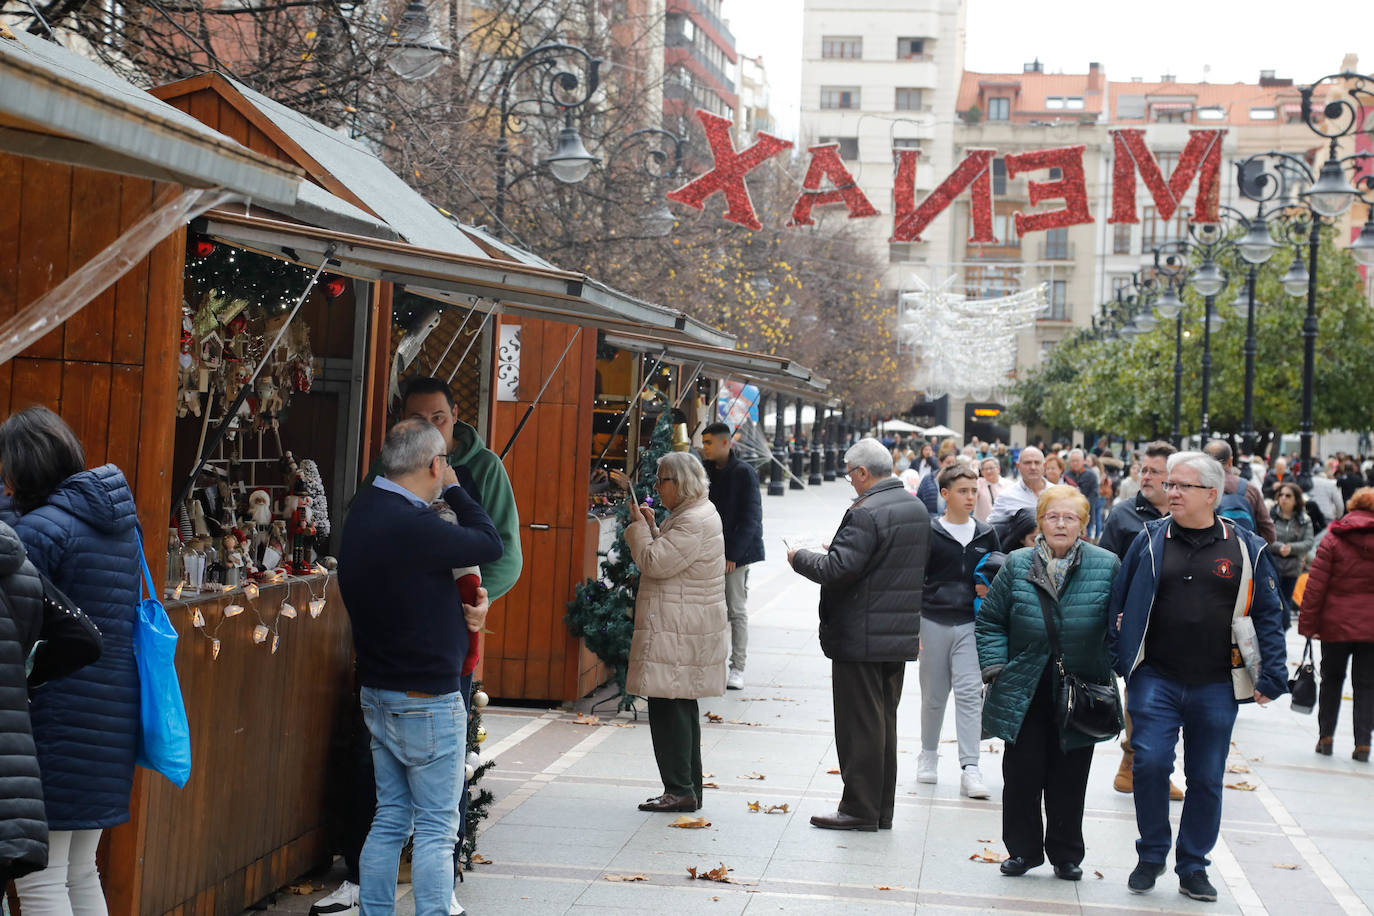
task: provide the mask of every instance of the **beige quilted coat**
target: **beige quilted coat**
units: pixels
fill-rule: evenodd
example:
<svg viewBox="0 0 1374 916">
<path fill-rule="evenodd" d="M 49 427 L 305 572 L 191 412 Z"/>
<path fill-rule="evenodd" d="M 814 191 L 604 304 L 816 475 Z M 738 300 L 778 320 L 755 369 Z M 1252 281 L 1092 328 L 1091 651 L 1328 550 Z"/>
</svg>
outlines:
<svg viewBox="0 0 1374 916">
<path fill-rule="evenodd" d="M 625 536 L 632 558 L 641 571 L 635 610 L 635 628 L 630 652 L 627 689 L 631 695 L 672 699 L 690 699 L 721 695 L 725 692 L 728 631 L 724 586 L 724 542 L 720 518 L 710 500 L 704 497 L 681 504 L 672 511 L 656 534 L 642 519 L 626 527 Z"/>
</svg>

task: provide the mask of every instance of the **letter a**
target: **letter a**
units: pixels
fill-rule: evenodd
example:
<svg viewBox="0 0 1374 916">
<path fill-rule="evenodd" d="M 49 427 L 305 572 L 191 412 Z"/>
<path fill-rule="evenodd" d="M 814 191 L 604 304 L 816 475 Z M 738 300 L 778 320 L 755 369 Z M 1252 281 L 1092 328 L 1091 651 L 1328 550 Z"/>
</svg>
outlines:
<svg viewBox="0 0 1374 916">
<path fill-rule="evenodd" d="M 702 124 L 714 158 L 713 168 L 681 188 L 666 193 L 667 198 L 701 210 L 705 199 L 718 191 L 724 193 L 728 204 L 724 218 L 757 231 L 763 226 L 758 220 L 744 180 L 745 175 L 759 164 L 783 150 L 791 147 L 792 143 L 762 132 L 756 133 L 757 141 L 743 151 L 737 152 L 730 137 L 731 121 L 698 109 L 695 113 Z"/>
<path fill-rule="evenodd" d="M 803 182 L 803 191 L 799 193 L 793 209 L 791 221 L 786 224 L 790 227 L 814 225 L 811 213 L 813 206 L 841 203 L 847 207 L 851 219 L 879 215 L 877 211 L 856 184 L 838 154 L 838 144 L 828 144 L 809 148 L 812 158 Z M 834 186 L 833 190 L 819 191 L 822 178 L 828 178 Z"/>
<path fill-rule="evenodd" d="M 968 242 L 979 244 L 991 244 L 997 242 L 992 227 L 991 182 L 988 168 L 997 151 L 989 149 L 971 149 L 960 164 L 918 207 L 914 206 L 914 191 L 916 164 L 920 150 L 897 149 L 898 167 L 894 187 L 895 215 L 892 242 L 921 241 L 920 234 L 965 188 L 969 188 L 972 199 L 970 205 L 973 233 Z"/>
</svg>

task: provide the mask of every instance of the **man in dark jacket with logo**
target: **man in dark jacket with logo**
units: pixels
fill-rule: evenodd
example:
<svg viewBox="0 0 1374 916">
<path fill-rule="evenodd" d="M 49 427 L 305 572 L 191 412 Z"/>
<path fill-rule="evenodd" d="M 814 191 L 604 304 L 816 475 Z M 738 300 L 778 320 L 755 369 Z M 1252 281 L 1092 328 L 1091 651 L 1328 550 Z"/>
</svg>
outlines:
<svg viewBox="0 0 1374 916">
<path fill-rule="evenodd" d="M 865 438 L 845 452 L 845 472 L 857 494 L 827 550 L 789 550 L 788 559 L 795 571 L 821 585 L 819 639 L 824 654 L 831 659 L 836 744 L 844 790 L 836 813 L 811 817 L 812 825 L 826 829 L 875 831 L 892 827 L 897 775 L 897 714 L 906 662 L 917 659 L 923 584 L 930 543 L 930 515 L 892 474 L 892 454 L 875 439 Z"/>
<path fill-rule="evenodd" d="M 930 551 L 923 590 L 922 607 L 921 655 L 918 672 L 922 697 L 921 750 L 917 765 L 917 781 L 926 784 L 937 784 L 938 746 L 949 693 L 954 692 L 961 794 L 971 798 L 991 797 L 979 770 L 982 706 L 982 683 L 975 634 L 975 568 L 984 557 L 998 550 L 998 537 L 993 527 L 971 516 L 978 493 L 978 474 L 969 463 L 942 469 L 938 475 L 941 499 L 947 504 L 945 514 L 931 522 Z"/>
<path fill-rule="evenodd" d="M 759 482 L 755 469 L 734 455 L 729 425 L 717 422 L 707 426 L 701 433 L 703 462 L 710 484 L 709 497 L 721 519 L 724 537 L 726 566 L 725 593 L 731 636 L 731 649 L 726 689 L 743 689 L 748 637 L 747 598 L 748 565 L 764 560 L 761 502 Z"/>
<path fill-rule="evenodd" d="M 1214 459 L 1200 452 L 1180 452 L 1167 461 L 1170 517 L 1149 523 L 1128 550 L 1112 589 L 1108 638 L 1116 672 L 1127 680 L 1134 752 L 1134 797 L 1138 829 L 1138 863 L 1127 881 L 1132 893 L 1147 893 L 1164 870 L 1171 842 L 1167 783 L 1182 730 L 1187 785 L 1174 856 L 1180 892 L 1194 899 L 1214 901 L 1218 895 L 1204 871 L 1220 829 L 1223 778 L 1239 701 L 1264 704 L 1286 691 L 1287 669 L 1277 577 L 1262 538 L 1216 515 L 1215 508 L 1224 489 L 1225 471 Z M 1249 616 L 1260 658 L 1257 678 L 1251 676 L 1233 645 L 1234 619 Z"/>
</svg>

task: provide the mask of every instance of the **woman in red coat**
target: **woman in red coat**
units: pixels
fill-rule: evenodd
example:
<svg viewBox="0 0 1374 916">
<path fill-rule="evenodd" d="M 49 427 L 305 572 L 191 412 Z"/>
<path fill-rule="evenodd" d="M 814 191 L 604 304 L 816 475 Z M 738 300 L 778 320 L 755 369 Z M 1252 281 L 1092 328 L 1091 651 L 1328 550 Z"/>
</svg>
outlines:
<svg viewBox="0 0 1374 916">
<path fill-rule="evenodd" d="M 1351 666 L 1355 745 L 1353 760 L 1369 761 L 1371 733 L 1374 729 L 1374 487 L 1356 489 L 1347 503 L 1348 514 L 1331 524 L 1320 543 L 1303 596 L 1299 620 L 1299 634 L 1321 640 L 1321 676 L 1318 713 L 1319 739 L 1316 750 L 1319 754 L 1330 755 L 1342 697 L 1347 664 Z"/>
</svg>

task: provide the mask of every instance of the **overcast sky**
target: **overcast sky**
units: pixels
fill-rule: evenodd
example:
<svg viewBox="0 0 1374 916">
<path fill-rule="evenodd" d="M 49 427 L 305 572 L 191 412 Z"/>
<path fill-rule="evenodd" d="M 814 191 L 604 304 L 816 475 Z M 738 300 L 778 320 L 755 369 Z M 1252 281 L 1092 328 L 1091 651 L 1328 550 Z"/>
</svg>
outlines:
<svg viewBox="0 0 1374 916">
<path fill-rule="evenodd" d="M 1038 56 L 1048 72 L 1085 72 L 1090 60 L 1102 63 L 1109 79 L 1125 81 L 1136 75 L 1151 81 L 1168 72 L 1183 81 L 1235 82 L 1255 81 L 1263 68 L 1302 84 L 1339 70 L 1345 53 L 1359 53 L 1361 73 L 1374 73 L 1374 31 L 1358 26 L 1358 19 L 1334 18 L 1334 7 L 1305 7 L 1290 0 L 1251 0 L 1243 4 L 1197 0 L 1160 0 L 1148 5 L 1067 0 L 1019 2 L 1008 0 L 967 0 L 966 70 L 1013 73 Z M 724 0 L 723 10 L 742 54 L 763 56 L 772 89 L 773 109 L 782 136 L 796 139 L 801 60 L 802 0 Z M 1312 14 L 1305 18 L 1297 15 L 1304 7 Z"/>
</svg>

